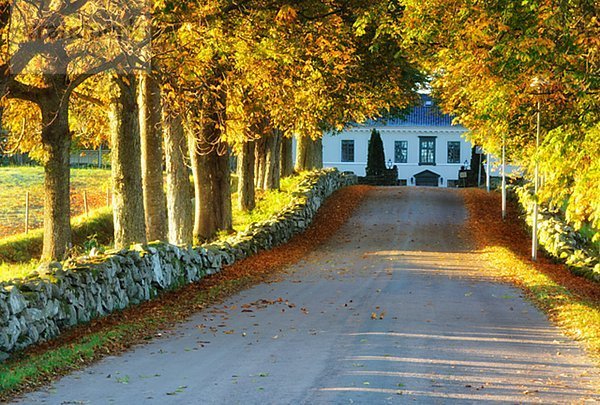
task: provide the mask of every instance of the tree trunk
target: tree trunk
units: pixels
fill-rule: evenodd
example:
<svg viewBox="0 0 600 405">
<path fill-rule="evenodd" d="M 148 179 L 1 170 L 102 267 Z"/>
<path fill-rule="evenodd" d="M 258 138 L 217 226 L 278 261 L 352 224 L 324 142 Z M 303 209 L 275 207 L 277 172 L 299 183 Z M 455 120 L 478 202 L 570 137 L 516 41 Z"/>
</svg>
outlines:
<svg viewBox="0 0 600 405">
<path fill-rule="evenodd" d="M 322 138 L 315 140 L 307 136 L 297 136 L 297 152 L 295 168 L 296 171 L 303 171 L 323 168 L 322 153 Z"/>
<path fill-rule="evenodd" d="M 282 178 L 291 176 L 294 172 L 293 152 L 292 143 L 292 138 L 286 137 L 282 137 L 281 150 L 281 156 L 280 175 Z"/>
<path fill-rule="evenodd" d="M 113 93 L 111 97 L 110 115 L 112 150 L 113 213 L 114 221 L 114 236 L 116 248 L 124 248 L 134 243 L 146 243 L 145 221 L 142 186 L 141 165 L 141 151 L 139 127 L 139 114 L 136 96 L 136 77 L 132 74 L 113 77 Z"/>
<path fill-rule="evenodd" d="M 211 140 L 215 136 L 206 131 L 202 131 L 202 137 L 211 135 L 211 138 L 202 138 L 197 141 L 196 151 L 192 153 L 192 167 L 194 175 L 194 181 L 196 200 L 196 208 L 194 226 L 194 236 L 195 242 L 203 242 L 214 238 L 219 231 L 232 231 L 232 214 L 229 160 L 229 152 L 216 149 L 225 148 L 223 144 L 215 145 Z M 208 148 L 211 152 L 205 152 Z"/>
<path fill-rule="evenodd" d="M 47 261 L 64 259 L 66 252 L 71 246 L 70 205 L 70 153 L 71 135 L 68 122 L 68 103 L 63 101 L 61 92 L 56 91 L 39 102 L 42 114 L 42 144 L 47 157 L 44 166 L 45 177 L 44 186 L 44 231 L 42 260 Z"/>
<path fill-rule="evenodd" d="M 255 188 L 259 189 L 263 189 L 267 170 L 266 171 L 266 166 L 268 142 L 268 135 L 264 134 L 261 134 L 261 137 L 255 141 L 255 177 L 254 182 Z"/>
<path fill-rule="evenodd" d="M 200 178 L 201 178 L 201 170 L 199 159 L 199 147 L 197 137 L 192 128 L 187 128 L 187 136 L 190 162 L 193 180 L 194 196 L 193 219 L 192 237 L 194 244 L 199 244 L 205 240 L 199 236 L 201 225 L 202 215 L 203 215 L 201 203 L 203 190 Z"/>
<path fill-rule="evenodd" d="M 280 170 L 281 148 L 281 133 L 275 129 L 271 133 L 265 134 L 257 141 L 256 153 L 256 164 L 257 178 L 255 183 L 257 188 L 264 190 L 280 189 Z"/>
<path fill-rule="evenodd" d="M 225 120 L 226 94 L 222 89 L 218 94 L 213 96 L 204 104 L 201 119 L 201 127 L 199 135 L 194 139 L 197 143 L 195 149 L 191 152 L 196 196 L 196 212 L 194 226 L 194 239 L 199 242 L 213 239 L 219 231 L 232 231 L 232 211 L 230 177 L 229 160 L 229 150 L 227 144 L 222 141 L 221 134 L 221 129 Z M 215 82 L 219 80 L 215 76 Z"/>
<path fill-rule="evenodd" d="M 255 173 L 255 141 L 246 141 L 242 146 L 238 156 L 237 172 L 238 178 L 238 208 L 242 211 L 252 211 L 255 207 L 255 185 L 254 181 Z"/>
<path fill-rule="evenodd" d="M 167 185 L 168 242 L 172 244 L 179 245 L 192 244 L 192 217 L 192 196 L 189 177 L 189 170 L 186 164 L 188 153 L 188 148 L 181 115 L 173 115 L 165 110 L 163 114 L 164 120 L 164 136 L 166 161 Z"/>
<path fill-rule="evenodd" d="M 167 220 L 165 196 L 163 185 L 163 156 L 161 122 L 161 94 L 159 84 L 150 76 L 143 74 L 140 80 L 139 100 L 140 114 L 141 158 L 143 193 L 147 239 L 151 241 L 166 239 L 167 231 Z"/>
<path fill-rule="evenodd" d="M 266 159 L 266 172 L 263 187 L 264 190 L 279 190 L 280 186 L 280 174 L 281 146 L 281 132 L 277 130 L 273 130 L 269 140 Z"/>
</svg>

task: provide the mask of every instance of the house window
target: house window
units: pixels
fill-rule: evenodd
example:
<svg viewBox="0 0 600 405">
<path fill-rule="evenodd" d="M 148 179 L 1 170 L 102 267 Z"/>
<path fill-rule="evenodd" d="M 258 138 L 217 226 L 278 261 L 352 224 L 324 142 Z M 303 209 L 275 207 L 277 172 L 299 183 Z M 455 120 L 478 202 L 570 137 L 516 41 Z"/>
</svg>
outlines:
<svg viewBox="0 0 600 405">
<path fill-rule="evenodd" d="M 394 162 L 397 163 L 407 163 L 408 143 L 407 141 L 395 141 L 394 156 Z"/>
<path fill-rule="evenodd" d="M 435 148 L 436 138 L 434 137 L 419 137 L 420 141 L 420 156 L 419 165 L 435 165 L 435 158 L 436 146 Z"/>
<path fill-rule="evenodd" d="M 354 162 L 354 140 L 342 140 L 341 143 L 341 161 L 344 162 Z"/>
<path fill-rule="evenodd" d="M 456 141 L 449 141 L 448 143 L 447 162 L 450 163 L 461 163 L 460 149 L 460 142 Z"/>
</svg>

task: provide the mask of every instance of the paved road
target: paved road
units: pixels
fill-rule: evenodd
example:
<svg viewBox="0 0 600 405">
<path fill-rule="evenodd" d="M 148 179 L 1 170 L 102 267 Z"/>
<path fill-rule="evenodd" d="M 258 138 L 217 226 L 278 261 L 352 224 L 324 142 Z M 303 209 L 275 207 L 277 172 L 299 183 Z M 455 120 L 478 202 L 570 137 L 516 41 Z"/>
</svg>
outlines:
<svg viewBox="0 0 600 405">
<path fill-rule="evenodd" d="M 577 345 L 560 334 L 537 309 L 522 299 L 517 289 L 488 280 L 479 273 L 480 257 L 461 236 L 460 230 L 466 214 L 459 194 L 448 190 L 405 188 L 377 189 L 336 236 L 273 283 L 260 285 L 231 298 L 228 302 L 200 313 L 164 337 L 118 357 L 107 358 L 94 366 L 62 379 L 47 389 L 27 396 L 22 403 L 160 404 L 179 403 L 227 404 L 332 403 L 478 403 L 486 401 L 514 403 L 569 403 L 600 399 L 591 392 L 597 373 Z"/>
</svg>

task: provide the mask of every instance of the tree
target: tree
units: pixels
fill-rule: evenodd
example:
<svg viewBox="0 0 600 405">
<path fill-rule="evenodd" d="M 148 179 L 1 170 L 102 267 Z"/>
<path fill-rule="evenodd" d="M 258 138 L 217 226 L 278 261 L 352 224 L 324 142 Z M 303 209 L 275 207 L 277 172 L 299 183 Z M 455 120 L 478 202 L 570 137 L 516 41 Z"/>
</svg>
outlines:
<svg viewBox="0 0 600 405">
<path fill-rule="evenodd" d="M 237 163 L 238 189 L 237 188 L 238 198 L 238 209 L 242 211 L 252 211 L 255 207 L 255 186 L 254 182 L 255 174 L 255 141 L 249 140 L 250 141 L 243 142 L 237 155 L 238 158 Z"/>
<path fill-rule="evenodd" d="M 367 176 L 378 176 L 383 175 L 386 168 L 385 158 L 383 144 L 380 134 L 376 129 L 372 129 L 370 139 L 368 145 L 368 150 L 367 165 L 366 172 Z"/>
<path fill-rule="evenodd" d="M 281 161 L 280 174 L 282 178 L 288 177 L 292 175 L 294 171 L 293 153 L 292 142 L 292 138 L 283 136 L 281 146 Z"/>
<path fill-rule="evenodd" d="M 166 199 L 163 184 L 163 160 L 161 106 L 161 90 L 156 78 L 151 75 L 140 74 L 139 93 L 141 152 L 142 174 L 144 205 L 147 239 L 151 241 L 158 240 L 165 240 L 167 236 L 167 224 Z"/>
<path fill-rule="evenodd" d="M 10 26 L 11 43 L 5 45 L 8 59 L 0 61 L 0 97 L 23 100 L 38 106 L 41 131 L 42 160 L 45 174 L 44 231 L 43 259 L 49 260 L 63 258 L 71 243 L 70 226 L 70 173 L 69 164 L 72 135 L 69 122 L 69 102 L 74 91 L 85 81 L 91 77 L 125 62 L 145 39 L 133 40 L 132 32 L 141 32 L 142 2 L 113 0 L 100 3 L 91 0 L 53 2 L 14 2 L 8 10 L 3 8 L 0 29 L 4 31 Z M 121 52 L 128 48 L 129 53 Z"/>
<path fill-rule="evenodd" d="M 256 154 L 256 187 L 263 190 L 268 190 L 279 189 L 280 185 L 280 171 L 281 149 L 281 132 L 267 127 L 265 132 L 256 142 L 256 146 L 255 150 Z"/>
<path fill-rule="evenodd" d="M 307 136 L 299 136 L 296 138 L 297 142 L 297 149 L 295 165 L 295 171 L 299 172 L 323 168 L 322 142 L 321 138 L 313 139 Z"/>
<path fill-rule="evenodd" d="M 113 78 L 113 91 L 111 98 L 110 118 L 111 126 L 111 145 L 113 201 L 114 242 L 116 248 L 125 248 L 135 242 L 146 243 L 146 236 L 144 206 L 142 188 L 141 155 L 138 106 L 137 101 L 137 81 L 134 74 L 119 75 L 115 74 Z"/>
<path fill-rule="evenodd" d="M 203 93 L 198 115 L 194 117 L 198 131 L 192 135 L 195 137 L 195 147 L 190 149 L 191 158 L 196 194 L 196 211 L 194 225 L 194 241 L 206 241 L 214 238 L 219 231 L 232 231 L 232 209 L 230 185 L 229 152 L 229 147 L 223 139 L 223 131 L 226 114 L 226 92 L 224 88 L 222 71 L 217 64 L 211 74 L 211 82 L 210 87 L 216 91 Z"/>
<path fill-rule="evenodd" d="M 171 103 L 163 103 L 164 139 L 166 161 L 167 189 L 166 197 L 168 221 L 168 242 L 177 245 L 187 245 L 193 243 L 193 216 L 192 195 L 189 176 L 189 170 L 186 164 L 189 158 L 188 139 L 184 127 L 182 113 L 174 110 Z"/>
<path fill-rule="evenodd" d="M 258 120 L 267 119 L 271 128 L 280 131 L 284 137 L 300 134 L 298 168 L 322 167 L 322 150 L 319 138 L 325 129 L 340 129 L 350 122 L 363 121 L 394 105 L 403 106 L 410 101 L 419 75 L 402 53 L 396 41 L 389 41 L 387 33 L 378 33 L 376 24 L 364 16 L 370 13 L 372 2 L 303 0 L 299 2 L 210 3 L 202 6 L 193 3 L 170 6 L 184 11 L 179 22 L 174 23 L 179 50 L 185 57 L 175 61 L 175 88 L 180 89 L 180 99 L 195 110 L 196 145 L 192 160 L 198 204 L 196 211 L 195 234 L 199 239 L 211 238 L 218 230 L 228 231 L 231 225 L 225 192 L 228 188 L 225 179 L 229 176 L 226 155 L 233 147 L 236 151 L 247 140 L 257 138 L 247 129 Z M 278 179 L 280 148 L 266 148 L 273 151 L 268 167 L 259 160 L 257 176 L 259 184 L 265 185 L 265 179 Z M 259 149 L 258 157 L 269 157 Z M 362 18 L 360 28 L 356 24 Z"/>
<path fill-rule="evenodd" d="M 523 167 L 528 178 L 533 179 L 535 162 L 539 163 L 544 184 L 538 196 L 540 200 L 554 207 L 566 207 L 567 219 L 577 227 L 590 222 L 596 229 L 600 229 L 600 205 L 596 203 L 600 190 L 599 152 L 597 147 L 600 117 L 599 78 L 598 3 L 590 0 L 562 1 L 555 0 L 514 2 L 506 0 L 478 3 L 462 0 L 449 3 L 437 0 L 425 2 L 409 0 L 406 5 L 403 29 L 407 48 L 413 50 L 415 57 L 433 75 L 432 85 L 446 112 L 453 113 L 458 121 L 471 130 L 470 136 L 472 141 L 483 146 L 486 151 L 498 154 L 505 136 L 511 159 Z M 542 138 L 539 152 L 535 147 L 536 118 L 538 104 L 542 118 Z M 535 81 L 544 85 L 532 88 Z"/>
</svg>

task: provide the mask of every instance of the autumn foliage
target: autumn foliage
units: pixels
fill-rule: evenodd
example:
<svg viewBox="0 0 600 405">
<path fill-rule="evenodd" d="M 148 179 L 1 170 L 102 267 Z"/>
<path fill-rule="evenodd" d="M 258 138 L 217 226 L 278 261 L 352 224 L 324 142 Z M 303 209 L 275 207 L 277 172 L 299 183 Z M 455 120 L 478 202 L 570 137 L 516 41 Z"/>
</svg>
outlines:
<svg viewBox="0 0 600 405">
<path fill-rule="evenodd" d="M 505 0 L 478 2 L 463 0 L 454 1 L 436 0 L 431 1 L 407 0 L 403 24 L 405 46 L 416 51 L 413 56 L 431 75 L 434 92 L 441 100 L 445 111 L 456 115 L 456 120 L 471 130 L 469 137 L 488 151 L 500 157 L 502 144 L 506 143 L 508 160 L 523 167 L 527 179 L 533 179 L 535 163 L 539 163 L 543 184 L 538 197 L 553 207 L 565 207 L 567 219 L 578 228 L 587 222 L 600 230 L 600 103 L 599 90 L 600 52 L 599 6 L 597 1 L 589 0 L 568 1 L 544 0 L 519 1 Z M 540 149 L 536 150 L 537 111 L 541 114 Z"/>
</svg>

